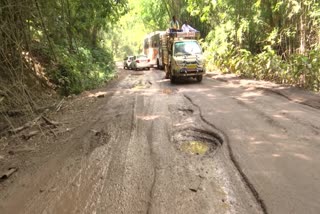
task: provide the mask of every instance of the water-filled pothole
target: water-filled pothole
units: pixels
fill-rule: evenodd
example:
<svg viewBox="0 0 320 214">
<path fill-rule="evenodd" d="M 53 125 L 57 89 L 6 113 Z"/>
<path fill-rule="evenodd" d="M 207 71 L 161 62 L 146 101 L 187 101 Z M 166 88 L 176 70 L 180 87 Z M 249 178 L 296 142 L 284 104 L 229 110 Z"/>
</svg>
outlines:
<svg viewBox="0 0 320 214">
<path fill-rule="evenodd" d="M 183 142 L 180 146 L 181 151 L 185 152 L 190 154 L 203 155 L 207 153 L 209 149 L 209 147 L 208 143 L 200 141 L 185 141 L 187 142 Z"/>
<path fill-rule="evenodd" d="M 198 129 L 193 128 L 189 128 L 189 129 L 180 130 L 175 133 L 174 136 L 174 140 L 179 150 L 189 154 L 196 155 L 206 155 L 210 153 L 214 153 L 223 143 L 223 141 L 219 134 L 209 131 Z"/>
</svg>

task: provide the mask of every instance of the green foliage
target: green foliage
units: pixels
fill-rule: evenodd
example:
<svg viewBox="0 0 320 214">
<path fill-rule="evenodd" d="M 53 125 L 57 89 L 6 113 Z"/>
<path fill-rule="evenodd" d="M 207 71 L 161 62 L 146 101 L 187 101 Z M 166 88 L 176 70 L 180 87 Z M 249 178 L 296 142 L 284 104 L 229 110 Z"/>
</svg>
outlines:
<svg viewBox="0 0 320 214">
<path fill-rule="evenodd" d="M 57 1 L 35 0 L 30 0 L 12 1 L 5 0 L 4 7 L 0 8 L 1 15 L 1 20 L 6 20 L 3 26 L 8 26 L 8 29 L 2 28 L 0 35 L 2 41 L 12 48 L 10 51 L 15 53 L 15 60 L 19 59 L 21 62 L 24 57 L 21 53 L 30 53 L 30 57 L 39 62 L 49 78 L 57 87 L 62 94 L 67 95 L 73 93 L 79 93 L 84 90 L 94 88 L 106 80 L 112 77 L 114 71 L 113 54 L 105 45 L 104 38 L 105 32 L 112 28 L 127 11 L 127 1 L 101 0 L 84 1 L 80 0 L 61 0 Z M 7 66 L 8 75 L 9 74 L 18 70 L 10 65 L 13 61 L 13 55 L 9 52 L 4 54 L 5 48 L 2 55 L 0 54 L 1 59 L 6 58 L 10 62 Z M 24 64 L 19 66 L 20 73 L 15 76 L 23 75 L 25 67 L 32 71 L 33 67 L 32 63 L 24 62 Z"/>
<path fill-rule="evenodd" d="M 199 30 L 203 38 L 207 35 L 211 28 L 211 26 L 206 22 L 202 24 L 201 20 L 213 15 L 210 11 L 211 5 L 205 8 L 203 13 L 199 14 L 201 7 L 196 8 L 199 9 L 199 13 L 194 13 L 192 7 L 188 5 L 188 0 L 178 0 L 174 1 L 170 0 L 156 0 L 152 1 L 148 0 L 128 0 L 128 13 L 119 20 L 117 28 L 109 30 L 105 35 L 104 41 L 108 41 L 105 45 L 111 49 L 116 59 L 120 60 L 126 55 L 133 55 L 142 52 L 142 43 L 146 35 L 151 32 L 158 31 L 162 31 L 167 30 L 172 16 L 175 15 L 178 20 L 181 23 L 188 19 L 190 25 Z M 202 1 L 202 6 L 208 5 L 208 1 Z M 195 7 L 196 7 L 198 2 L 195 0 Z"/>
<path fill-rule="evenodd" d="M 231 72 L 247 78 L 253 78 L 259 80 L 266 80 L 273 81 L 277 83 L 296 85 L 310 90 L 319 91 L 320 89 L 320 50 L 312 50 L 306 55 L 297 54 L 289 56 L 291 57 L 285 61 L 271 49 L 265 51 L 258 54 L 253 54 L 245 49 L 235 49 L 229 48 L 222 53 L 208 56 L 208 66 L 212 68 L 219 69 L 224 73 L 228 73 Z"/>
<path fill-rule="evenodd" d="M 271 80 L 279 83 L 283 83 L 295 85 L 309 89 L 319 91 L 320 66 L 318 60 L 319 56 L 320 34 L 320 4 L 314 0 L 308 0 L 304 1 L 298 0 L 275 1 L 267 0 L 262 1 L 258 0 L 242 1 L 229 0 L 225 1 L 213 1 L 207 5 L 203 3 L 207 1 L 195 0 L 189 0 L 189 11 L 193 14 L 197 14 L 202 17 L 202 21 L 212 26 L 211 32 L 207 36 L 204 44 L 207 57 L 207 64 L 209 69 L 218 69 L 224 72 L 234 72 L 247 77 L 259 79 Z"/>
<path fill-rule="evenodd" d="M 60 47 L 58 54 L 58 63 L 56 67 L 49 72 L 49 77 L 58 87 L 59 92 L 64 95 L 77 94 L 85 90 L 92 89 L 100 85 L 105 81 L 113 77 L 114 73 L 113 71 L 114 67 L 112 55 L 104 50 L 105 49 L 97 48 L 92 50 L 81 46 L 76 54 L 68 55 L 65 49 Z"/>
</svg>

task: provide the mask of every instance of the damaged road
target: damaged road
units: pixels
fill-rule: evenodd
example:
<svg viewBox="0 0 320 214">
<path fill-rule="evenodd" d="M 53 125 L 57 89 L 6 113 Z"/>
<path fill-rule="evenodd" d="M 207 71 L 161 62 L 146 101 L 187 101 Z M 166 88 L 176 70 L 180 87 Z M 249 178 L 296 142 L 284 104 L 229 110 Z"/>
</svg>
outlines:
<svg viewBox="0 0 320 214">
<path fill-rule="evenodd" d="M 119 69 L 119 79 L 108 86 L 97 90 L 85 93 L 66 102 L 59 112 L 48 116 L 63 125 L 48 134 L 33 136 L 27 140 L 12 138 L 2 144 L 0 152 L 0 169 L 5 172 L 8 167 L 20 168 L 10 178 L 0 182 L 0 213 L 303 213 L 316 213 L 320 208 L 319 166 L 320 122 L 319 109 L 297 103 L 282 96 L 250 85 L 236 84 L 205 77 L 201 84 L 191 80 L 173 85 L 167 80 L 163 79 L 164 72 L 154 69 L 147 71 L 126 71 Z M 32 148 L 23 152 L 16 152 L 22 147 Z"/>
</svg>

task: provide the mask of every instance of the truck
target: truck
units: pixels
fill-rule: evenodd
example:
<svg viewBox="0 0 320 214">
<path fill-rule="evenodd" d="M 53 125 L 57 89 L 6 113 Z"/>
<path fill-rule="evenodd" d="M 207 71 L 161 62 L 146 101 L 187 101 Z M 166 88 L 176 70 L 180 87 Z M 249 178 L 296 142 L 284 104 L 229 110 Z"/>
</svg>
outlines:
<svg viewBox="0 0 320 214">
<path fill-rule="evenodd" d="M 175 83 L 178 79 L 187 78 L 195 78 L 199 82 L 201 82 L 204 74 L 205 74 L 204 61 L 201 47 L 198 41 L 200 37 L 200 32 L 167 32 L 161 35 L 161 43 L 159 52 L 161 56 L 160 59 L 163 66 L 166 74 L 166 78 L 170 79 L 171 83 Z"/>
</svg>

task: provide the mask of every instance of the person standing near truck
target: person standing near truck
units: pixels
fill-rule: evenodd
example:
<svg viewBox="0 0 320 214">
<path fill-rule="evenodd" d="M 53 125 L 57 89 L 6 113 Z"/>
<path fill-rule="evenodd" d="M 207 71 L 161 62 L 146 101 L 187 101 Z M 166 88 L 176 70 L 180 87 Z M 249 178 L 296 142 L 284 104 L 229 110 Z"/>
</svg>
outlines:
<svg viewBox="0 0 320 214">
<path fill-rule="evenodd" d="M 178 21 L 175 16 L 173 16 L 171 21 L 170 22 L 170 32 L 174 32 L 181 31 L 180 28 L 179 22 Z"/>
<path fill-rule="evenodd" d="M 187 20 L 185 20 L 183 26 L 182 24 L 181 30 L 184 32 L 198 32 L 198 31 L 189 25 Z"/>
</svg>

